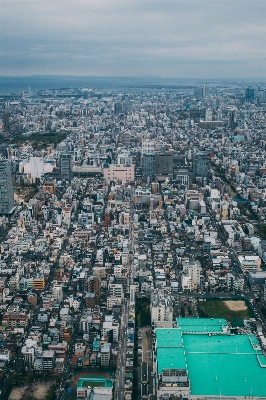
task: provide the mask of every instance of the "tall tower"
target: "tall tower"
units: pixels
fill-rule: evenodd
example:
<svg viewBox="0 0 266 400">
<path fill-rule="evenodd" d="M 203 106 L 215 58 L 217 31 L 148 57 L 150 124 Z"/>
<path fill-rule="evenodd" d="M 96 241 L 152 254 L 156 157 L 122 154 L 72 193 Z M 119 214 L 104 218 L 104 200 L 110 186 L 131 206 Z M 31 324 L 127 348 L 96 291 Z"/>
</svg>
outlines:
<svg viewBox="0 0 266 400">
<path fill-rule="evenodd" d="M 72 178 L 72 169 L 71 158 L 71 154 L 67 153 L 62 153 L 60 156 L 60 171 L 61 179 L 64 179 L 70 181 Z"/>
<path fill-rule="evenodd" d="M 207 110 L 206 108 L 205 115 L 205 121 L 209 121 L 208 122 L 212 121 L 212 110 L 208 108 Z"/>
<path fill-rule="evenodd" d="M 3 118 L 4 132 L 9 132 L 10 130 L 10 112 L 8 111 L 4 111 Z"/>
<path fill-rule="evenodd" d="M 245 91 L 245 100 L 249 102 L 254 101 L 254 97 L 255 93 L 254 88 L 248 87 Z"/>
<path fill-rule="evenodd" d="M 14 197 L 13 190 L 12 177 L 11 162 L 8 160 L 1 159 L 0 162 L 0 215 L 7 215 L 11 213 L 14 207 Z"/>
<path fill-rule="evenodd" d="M 233 110 L 229 111 L 229 113 L 228 124 L 229 128 L 233 130 L 234 129 L 238 126 L 237 119 L 237 112 L 236 110 Z"/>
</svg>

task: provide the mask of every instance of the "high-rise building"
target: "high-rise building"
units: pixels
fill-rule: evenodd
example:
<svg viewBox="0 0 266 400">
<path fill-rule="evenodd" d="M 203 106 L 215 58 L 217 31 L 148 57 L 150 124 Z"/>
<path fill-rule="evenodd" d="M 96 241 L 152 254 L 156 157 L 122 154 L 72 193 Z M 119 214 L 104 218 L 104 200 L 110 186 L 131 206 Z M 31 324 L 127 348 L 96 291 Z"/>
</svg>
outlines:
<svg viewBox="0 0 266 400">
<path fill-rule="evenodd" d="M 1 159 L 0 162 L 0 215 L 6 215 L 11 213 L 14 208 L 14 197 L 12 179 L 12 175 L 11 162 L 8 160 Z"/>
<path fill-rule="evenodd" d="M 254 88 L 248 87 L 250 88 L 246 88 L 245 93 L 245 100 L 250 102 L 251 101 L 255 100 L 254 99 L 255 93 Z"/>
<path fill-rule="evenodd" d="M 122 104 L 120 103 L 115 103 L 114 106 L 114 110 L 115 114 L 119 114 L 122 113 Z"/>
<path fill-rule="evenodd" d="M 71 158 L 71 154 L 67 153 L 62 153 L 60 156 L 60 173 L 61 179 L 64 179 L 70 181 L 72 178 L 72 169 Z"/>
<path fill-rule="evenodd" d="M 238 126 L 237 119 L 237 112 L 236 110 L 232 110 L 230 111 L 229 112 L 228 125 L 230 129 L 234 129 Z"/>
<path fill-rule="evenodd" d="M 5 111 L 3 115 L 3 120 L 4 132 L 9 132 L 10 130 L 10 112 L 6 111 Z"/>
<path fill-rule="evenodd" d="M 196 178 L 205 178 L 209 175 L 208 174 L 209 156 L 206 153 L 201 152 L 194 154 L 193 161 L 193 178 L 195 182 Z"/>
<path fill-rule="evenodd" d="M 198 87 L 194 89 L 194 95 L 197 99 L 202 98 L 206 96 L 208 91 L 208 87 L 206 86 L 202 86 L 204 87 Z"/>
<path fill-rule="evenodd" d="M 152 181 L 154 178 L 154 162 L 155 156 L 154 158 L 154 153 L 147 153 L 143 155 L 142 160 L 142 178 L 146 181 L 149 176 Z"/>
<path fill-rule="evenodd" d="M 217 111 L 217 119 L 216 117 L 217 121 L 222 121 L 222 110 L 219 108 Z"/>
<path fill-rule="evenodd" d="M 205 121 L 212 121 L 212 110 L 210 109 L 206 109 L 205 114 Z"/>
</svg>

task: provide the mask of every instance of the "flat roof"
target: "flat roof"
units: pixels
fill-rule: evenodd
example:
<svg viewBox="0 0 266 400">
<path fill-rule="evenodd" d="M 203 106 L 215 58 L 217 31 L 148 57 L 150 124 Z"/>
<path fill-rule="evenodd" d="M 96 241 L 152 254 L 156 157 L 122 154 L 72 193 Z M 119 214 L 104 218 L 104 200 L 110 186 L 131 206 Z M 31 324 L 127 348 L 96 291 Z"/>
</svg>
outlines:
<svg viewBox="0 0 266 400">
<path fill-rule="evenodd" d="M 177 323 L 183 333 L 203 332 L 214 333 L 221 333 L 223 332 L 223 328 L 227 328 L 227 322 L 225 319 L 221 318 L 177 318 Z"/>
<path fill-rule="evenodd" d="M 177 328 L 173 329 L 168 329 L 160 328 L 156 330 L 156 343 L 157 351 L 158 369 L 158 373 L 161 374 L 163 368 L 170 369 L 186 369 L 187 365 L 185 359 L 185 355 L 184 346 L 182 338 L 182 330 Z"/>
<path fill-rule="evenodd" d="M 243 334 L 239 335 L 218 334 L 209 336 L 209 333 L 200 333 L 200 329 L 204 332 L 204 328 L 209 327 L 213 324 L 214 329 L 213 333 L 217 333 L 215 328 L 219 325 L 219 321 L 226 322 L 224 319 L 209 319 L 210 324 L 204 319 L 186 318 L 188 319 L 177 319 L 183 327 L 177 328 L 156 328 L 156 340 L 158 369 L 158 373 L 161 374 L 163 369 L 187 369 L 191 387 L 190 390 L 192 395 L 233 396 L 249 396 L 266 397 L 266 359 L 254 335 Z M 195 328 L 194 333 L 183 332 L 182 329 L 191 326 Z"/>
</svg>

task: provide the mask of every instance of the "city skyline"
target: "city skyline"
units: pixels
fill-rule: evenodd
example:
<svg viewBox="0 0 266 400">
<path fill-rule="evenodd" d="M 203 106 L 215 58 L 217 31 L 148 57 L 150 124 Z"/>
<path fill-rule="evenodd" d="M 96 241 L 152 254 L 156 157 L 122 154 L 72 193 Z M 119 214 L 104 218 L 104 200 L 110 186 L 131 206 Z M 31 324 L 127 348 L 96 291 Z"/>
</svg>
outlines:
<svg viewBox="0 0 266 400">
<path fill-rule="evenodd" d="M 30 0 L 22 2 L 1 0 L 1 76 L 46 75 L 107 76 L 156 76 L 172 78 L 193 78 L 197 79 L 212 78 L 265 78 L 265 44 L 266 29 L 265 25 L 266 5 L 264 1 L 201 1 L 168 1 L 164 2 L 154 1 L 60 1 L 54 2 L 47 0 L 41 2 Z"/>
</svg>

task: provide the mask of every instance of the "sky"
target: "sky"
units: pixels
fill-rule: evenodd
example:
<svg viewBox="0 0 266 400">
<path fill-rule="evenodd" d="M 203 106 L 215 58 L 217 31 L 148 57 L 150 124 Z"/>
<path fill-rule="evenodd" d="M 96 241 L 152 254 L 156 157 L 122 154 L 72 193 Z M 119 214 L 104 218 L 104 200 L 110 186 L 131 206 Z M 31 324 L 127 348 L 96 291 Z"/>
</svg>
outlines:
<svg viewBox="0 0 266 400">
<path fill-rule="evenodd" d="M 157 76 L 167 78 L 265 78 L 266 66 L 266 0 L 86 0 L 0 0 L 0 75 L 13 76 L 38 75 L 118 76 Z"/>
</svg>

